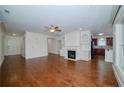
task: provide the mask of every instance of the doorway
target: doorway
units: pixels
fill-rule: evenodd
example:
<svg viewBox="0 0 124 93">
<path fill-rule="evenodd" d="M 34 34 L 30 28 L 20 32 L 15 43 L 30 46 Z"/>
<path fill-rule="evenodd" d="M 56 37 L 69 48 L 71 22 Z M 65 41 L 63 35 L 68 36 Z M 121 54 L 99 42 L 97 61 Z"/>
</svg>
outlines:
<svg viewBox="0 0 124 93">
<path fill-rule="evenodd" d="M 61 44 L 61 40 L 55 39 L 57 38 L 48 38 L 48 53 L 51 54 L 55 54 L 59 55 L 60 54 Z"/>
<path fill-rule="evenodd" d="M 18 36 L 6 35 L 5 38 L 5 42 L 4 40 L 5 44 L 4 42 L 5 50 L 5 56 L 12 55 L 17 55 L 21 54 L 21 38 Z"/>
</svg>

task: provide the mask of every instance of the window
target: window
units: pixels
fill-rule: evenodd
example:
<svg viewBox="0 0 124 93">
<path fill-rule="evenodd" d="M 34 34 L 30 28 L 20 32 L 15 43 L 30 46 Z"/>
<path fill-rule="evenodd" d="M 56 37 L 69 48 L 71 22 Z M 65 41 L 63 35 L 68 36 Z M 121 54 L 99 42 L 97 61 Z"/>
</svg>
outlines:
<svg viewBox="0 0 124 93">
<path fill-rule="evenodd" d="M 106 39 L 102 37 L 103 38 L 99 38 L 98 41 L 98 46 L 106 46 Z"/>
</svg>

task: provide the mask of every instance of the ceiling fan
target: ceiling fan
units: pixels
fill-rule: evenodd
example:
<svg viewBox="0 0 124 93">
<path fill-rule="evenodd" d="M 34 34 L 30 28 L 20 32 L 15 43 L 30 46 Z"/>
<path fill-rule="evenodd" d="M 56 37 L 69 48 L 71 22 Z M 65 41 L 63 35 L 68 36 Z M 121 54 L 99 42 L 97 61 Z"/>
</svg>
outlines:
<svg viewBox="0 0 124 93">
<path fill-rule="evenodd" d="M 49 26 L 45 26 L 45 28 L 46 28 L 51 32 L 61 32 L 63 30 L 60 30 L 59 26 L 51 25 Z"/>
</svg>

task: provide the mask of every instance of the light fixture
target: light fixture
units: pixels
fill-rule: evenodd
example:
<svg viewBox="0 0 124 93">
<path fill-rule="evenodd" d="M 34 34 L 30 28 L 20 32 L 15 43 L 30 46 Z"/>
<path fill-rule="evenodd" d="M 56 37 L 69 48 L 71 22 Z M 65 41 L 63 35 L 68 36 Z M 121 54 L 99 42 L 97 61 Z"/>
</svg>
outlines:
<svg viewBox="0 0 124 93">
<path fill-rule="evenodd" d="M 82 30 L 82 28 L 79 28 L 79 30 Z"/>
<path fill-rule="evenodd" d="M 54 29 L 50 29 L 50 32 L 55 32 L 55 30 Z"/>
<path fill-rule="evenodd" d="M 98 34 L 99 36 L 104 35 L 104 33 L 100 33 Z"/>
<path fill-rule="evenodd" d="M 14 33 L 11 35 L 16 36 L 16 34 Z"/>
</svg>

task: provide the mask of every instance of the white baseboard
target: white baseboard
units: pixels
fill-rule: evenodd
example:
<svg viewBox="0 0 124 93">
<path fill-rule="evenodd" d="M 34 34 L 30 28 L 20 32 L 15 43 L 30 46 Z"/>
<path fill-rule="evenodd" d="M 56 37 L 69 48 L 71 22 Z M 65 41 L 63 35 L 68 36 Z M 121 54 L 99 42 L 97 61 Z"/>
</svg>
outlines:
<svg viewBox="0 0 124 93">
<path fill-rule="evenodd" d="M 120 87 L 124 87 L 124 78 L 123 74 L 119 69 L 118 67 L 113 64 L 112 65 L 114 72 L 115 76 Z"/>
<path fill-rule="evenodd" d="M 48 54 L 44 55 L 36 56 L 26 56 L 23 58 L 27 59 L 31 59 L 35 58 L 44 57 L 48 56 Z"/>
<path fill-rule="evenodd" d="M 50 54 L 48 53 L 53 54 L 59 55 L 59 53 L 51 52 L 47 53 Z"/>
</svg>

